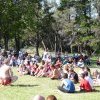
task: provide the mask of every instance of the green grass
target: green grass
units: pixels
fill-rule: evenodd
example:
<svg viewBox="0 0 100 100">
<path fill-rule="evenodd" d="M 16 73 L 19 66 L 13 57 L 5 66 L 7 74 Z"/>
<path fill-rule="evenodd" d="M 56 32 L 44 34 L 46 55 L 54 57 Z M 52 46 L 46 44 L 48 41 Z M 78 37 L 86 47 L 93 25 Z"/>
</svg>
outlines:
<svg viewBox="0 0 100 100">
<path fill-rule="evenodd" d="M 58 99 L 59 100 L 99 100 L 100 98 L 100 92 L 83 93 L 75 93 L 73 94 L 63 93 L 58 90 L 57 91 L 57 87 L 60 83 L 60 81 L 58 80 L 51 80 L 48 78 L 38 78 L 26 75 L 27 76 L 19 76 L 19 74 L 16 70 L 16 68 L 14 68 L 14 72 L 19 78 L 15 83 L 14 82 L 12 86 L 10 86 L 0 87 L 0 100 L 32 100 L 32 97 L 36 95 L 36 94 L 40 94 L 46 97 L 51 94 L 55 95 Z M 96 90 L 100 90 L 100 87 L 96 87 Z M 94 68 L 91 69 L 94 70 Z M 78 85 L 75 86 L 78 87 Z"/>
</svg>

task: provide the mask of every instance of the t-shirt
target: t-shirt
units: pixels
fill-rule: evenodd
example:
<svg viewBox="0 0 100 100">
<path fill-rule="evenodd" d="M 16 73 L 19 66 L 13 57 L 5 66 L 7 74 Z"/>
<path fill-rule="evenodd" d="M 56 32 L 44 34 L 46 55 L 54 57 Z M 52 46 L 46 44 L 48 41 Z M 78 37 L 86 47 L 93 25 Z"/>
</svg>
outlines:
<svg viewBox="0 0 100 100">
<path fill-rule="evenodd" d="M 85 91 L 88 92 L 90 92 L 92 89 L 89 83 L 86 79 L 82 79 L 80 82 L 80 88 Z"/>
<path fill-rule="evenodd" d="M 62 81 L 64 85 L 63 88 L 69 92 L 74 92 L 75 91 L 75 87 L 73 82 L 72 81 L 68 79 L 65 79 Z"/>
<path fill-rule="evenodd" d="M 88 76 L 84 78 L 89 82 L 89 83 L 92 88 L 93 88 L 93 81 L 91 77 Z"/>
</svg>

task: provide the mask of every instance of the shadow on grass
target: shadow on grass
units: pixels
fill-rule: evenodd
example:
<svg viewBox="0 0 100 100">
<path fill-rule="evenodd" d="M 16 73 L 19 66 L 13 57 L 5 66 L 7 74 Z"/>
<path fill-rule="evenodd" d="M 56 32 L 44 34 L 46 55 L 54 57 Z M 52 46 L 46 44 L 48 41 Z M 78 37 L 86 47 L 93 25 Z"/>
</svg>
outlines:
<svg viewBox="0 0 100 100">
<path fill-rule="evenodd" d="M 67 94 L 77 94 L 90 93 L 100 93 L 100 90 L 95 90 L 91 92 L 89 92 L 77 91 L 76 91 L 73 93 L 69 93 Z M 68 92 L 63 92 L 59 90 L 60 92 L 65 93 L 66 93 Z"/>
<path fill-rule="evenodd" d="M 100 85 L 95 85 L 97 86 L 93 86 L 96 87 L 100 87 Z"/>
<path fill-rule="evenodd" d="M 80 91 L 82 92 L 78 91 L 75 91 L 74 95 L 76 92 L 76 94 L 85 93 L 99 93 L 100 91 L 100 90 L 95 90 L 91 92 L 84 92 Z"/>
<path fill-rule="evenodd" d="M 10 85 L 13 87 L 31 87 L 40 86 L 38 85 L 31 85 L 25 84 L 27 85 L 22 84 L 19 84 L 15 85 Z"/>
</svg>

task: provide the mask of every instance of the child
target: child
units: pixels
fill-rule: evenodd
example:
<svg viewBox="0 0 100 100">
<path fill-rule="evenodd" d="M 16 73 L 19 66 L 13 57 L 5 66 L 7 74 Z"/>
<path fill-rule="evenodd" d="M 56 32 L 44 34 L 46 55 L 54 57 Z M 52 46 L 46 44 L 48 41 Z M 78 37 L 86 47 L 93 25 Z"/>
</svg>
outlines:
<svg viewBox="0 0 100 100">
<path fill-rule="evenodd" d="M 94 80 L 94 84 L 100 85 L 100 71 L 99 73 L 96 69 L 93 73 Z"/>
<path fill-rule="evenodd" d="M 80 75 L 80 91 L 87 92 L 91 92 L 92 90 L 92 88 L 88 81 L 85 79 L 85 74 L 84 73 Z"/>
<path fill-rule="evenodd" d="M 58 89 L 63 92 L 68 93 L 74 93 L 75 91 L 75 87 L 73 82 L 69 79 L 68 78 L 68 74 L 66 73 L 64 73 L 62 82 L 61 86 L 58 86 Z"/>
<path fill-rule="evenodd" d="M 71 79 L 75 84 L 78 83 L 79 79 L 78 78 L 78 74 L 71 68 L 69 68 L 69 75 L 68 73 L 69 79 Z"/>
<path fill-rule="evenodd" d="M 10 85 L 11 85 L 11 83 L 16 81 L 18 78 L 17 76 L 13 76 L 13 73 L 11 67 L 9 66 L 10 60 L 11 59 L 5 59 L 3 63 L 4 63 L 0 68 L 0 85 L 5 85 L 3 86 Z"/>
<path fill-rule="evenodd" d="M 100 57 L 97 61 L 97 66 L 100 66 Z"/>
<path fill-rule="evenodd" d="M 77 62 L 77 66 L 82 68 L 83 66 L 84 68 L 84 63 L 82 59 L 81 59 Z"/>
<path fill-rule="evenodd" d="M 92 91 L 94 89 L 93 84 L 93 80 L 88 74 L 88 72 L 83 73 L 85 74 L 85 78 L 89 83 L 92 88 Z"/>
<path fill-rule="evenodd" d="M 52 72 L 51 79 L 60 79 L 61 77 L 60 73 L 58 69 L 57 70 L 53 64 L 51 67 Z"/>
</svg>

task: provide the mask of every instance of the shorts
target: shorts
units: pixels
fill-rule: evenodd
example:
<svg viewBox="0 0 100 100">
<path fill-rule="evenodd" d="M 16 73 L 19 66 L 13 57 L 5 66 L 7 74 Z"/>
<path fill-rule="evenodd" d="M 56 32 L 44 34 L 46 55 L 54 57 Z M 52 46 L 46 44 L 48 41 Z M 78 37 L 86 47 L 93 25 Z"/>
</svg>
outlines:
<svg viewBox="0 0 100 100">
<path fill-rule="evenodd" d="M 3 85 L 10 85 L 12 81 L 13 80 L 9 77 L 7 78 L 3 79 L 5 78 L 0 78 L 2 82 L 0 83 Z"/>
</svg>

